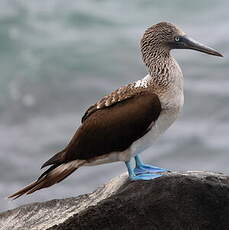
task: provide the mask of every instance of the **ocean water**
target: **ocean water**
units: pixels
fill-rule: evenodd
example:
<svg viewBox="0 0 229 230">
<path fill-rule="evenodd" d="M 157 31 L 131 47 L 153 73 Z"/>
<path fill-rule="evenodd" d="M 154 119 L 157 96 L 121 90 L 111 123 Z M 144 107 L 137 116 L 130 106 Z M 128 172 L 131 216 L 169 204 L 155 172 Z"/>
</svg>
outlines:
<svg viewBox="0 0 229 230">
<path fill-rule="evenodd" d="M 176 24 L 194 38 L 216 49 L 224 54 L 224 59 L 187 50 L 172 51 L 182 69 L 185 79 L 185 102 L 183 112 L 179 120 L 149 149 L 142 154 L 145 161 L 172 170 L 204 170 L 219 171 L 229 175 L 229 43 L 229 4 L 228 0 L 216 1 L 212 0 L 204 1 L 195 0 L 191 1 L 121 0 L 112 1 L 98 0 L 71 0 L 67 1 L 57 0 L 0 0 L 0 176 L 0 212 L 27 203 L 74 196 L 92 191 L 113 177 L 127 170 L 122 162 L 92 167 L 81 168 L 61 183 L 15 201 L 5 200 L 6 196 L 36 179 L 41 173 L 40 166 L 56 152 L 62 149 L 68 142 L 79 125 L 80 119 L 87 107 L 106 94 L 120 86 L 146 76 L 146 70 L 141 60 L 139 49 L 139 40 L 145 29 L 149 26 L 161 21 L 168 21 Z"/>
</svg>

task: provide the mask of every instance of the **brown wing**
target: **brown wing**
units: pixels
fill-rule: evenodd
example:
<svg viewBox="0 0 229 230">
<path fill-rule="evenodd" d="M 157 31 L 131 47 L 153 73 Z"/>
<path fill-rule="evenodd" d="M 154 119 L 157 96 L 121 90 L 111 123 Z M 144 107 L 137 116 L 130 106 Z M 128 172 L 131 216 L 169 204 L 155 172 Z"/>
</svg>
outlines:
<svg viewBox="0 0 229 230">
<path fill-rule="evenodd" d="M 83 123 L 76 132 L 68 146 L 64 150 L 57 154 L 45 163 L 42 167 L 53 164 L 59 164 L 77 159 L 88 160 L 92 158 L 116 151 L 124 151 L 135 141 L 143 136 L 149 129 L 154 121 L 156 121 L 161 111 L 161 106 L 158 95 L 146 92 L 140 92 L 126 99 L 116 103 L 114 103 L 110 106 L 102 109 L 98 109 L 92 113 L 85 119 Z"/>
<path fill-rule="evenodd" d="M 58 153 L 45 163 L 43 166 L 53 165 L 43 173 L 36 181 L 15 193 L 10 196 L 12 198 L 17 198 L 24 194 L 29 194 L 40 189 L 47 187 L 59 182 L 64 179 L 88 160 L 101 155 L 116 151 L 121 151 L 125 150 L 135 141 L 144 135 L 152 126 L 152 125 L 157 119 L 161 111 L 161 105 L 157 95 L 146 92 L 140 92 L 133 95 L 109 106 L 106 106 L 102 109 L 98 109 L 92 113 L 87 117 L 79 128 L 69 144 L 64 150 Z M 79 158 L 78 165 L 72 164 L 64 164 L 70 161 L 75 160 Z"/>
<path fill-rule="evenodd" d="M 124 151 L 135 141 L 144 135 L 144 134 L 150 130 L 148 129 L 153 122 L 156 121 L 161 111 L 161 105 L 157 95 L 145 92 L 143 92 L 132 96 L 132 97 L 108 107 L 104 109 L 97 110 L 90 115 L 83 123 L 77 131 L 66 150 L 66 160 L 69 161 L 77 159 L 82 159 L 87 160 L 91 158 L 115 151 Z"/>
<path fill-rule="evenodd" d="M 114 91 L 110 94 L 104 97 L 95 104 L 89 107 L 87 111 L 85 113 L 81 120 L 82 123 L 92 114 L 98 110 L 104 109 L 108 107 L 112 106 L 129 98 L 130 98 L 139 93 L 143 90 L 139 87 L 135 88 L 133 83 L 131 83 L 118 89 Z"/>
</svg>

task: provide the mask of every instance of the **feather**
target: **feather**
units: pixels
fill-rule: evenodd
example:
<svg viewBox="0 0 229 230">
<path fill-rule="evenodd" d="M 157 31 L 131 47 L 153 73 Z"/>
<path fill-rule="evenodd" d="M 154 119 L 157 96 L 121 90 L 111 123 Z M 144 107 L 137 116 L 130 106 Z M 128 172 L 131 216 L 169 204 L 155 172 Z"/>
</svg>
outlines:
<svg viewBox="0 0 229 230">
<path fill-rule="evenodd" d="M 36 191 L 50 186 L 60 182 L 68 176 L 85 163 L 85 161 L 83 160 L 77 160 L 58 165 L 54 165 L 52 166 L 41 175 L 38 179 L 38 180 L 32 183 L 8 197 L 9 198 L 17 199 L 19 197 L 25 194 L 27 195 L 32 193 Z"/>
</svg>

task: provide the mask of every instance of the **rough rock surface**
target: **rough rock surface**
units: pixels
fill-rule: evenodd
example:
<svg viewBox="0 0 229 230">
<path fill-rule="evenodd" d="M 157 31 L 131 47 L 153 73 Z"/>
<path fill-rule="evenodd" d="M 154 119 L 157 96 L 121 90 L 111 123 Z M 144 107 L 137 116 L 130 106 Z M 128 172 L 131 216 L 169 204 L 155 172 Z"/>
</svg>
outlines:
<svg viewBox="0 0 229 230">
<path fill-rule="evenodd" d="M 12 230 L 16 229 L 31 230 L 45 229 L 54 230 L 85 230 L 108 230 L 112 229 L 151 230 L 229 230 L 229 177 L 217 173 L 201 172 L 174 173 L 166 173 L 165 176 L 149 181 L 140 181 L 130 182 L 125 174 L 115 178 L 101 188 L 90 194 L 77 197 L 58 200 L 53 200 L 42 203 L 35 203 L 23 206 L 0 214 L 0 230 Z"/>
</svg>

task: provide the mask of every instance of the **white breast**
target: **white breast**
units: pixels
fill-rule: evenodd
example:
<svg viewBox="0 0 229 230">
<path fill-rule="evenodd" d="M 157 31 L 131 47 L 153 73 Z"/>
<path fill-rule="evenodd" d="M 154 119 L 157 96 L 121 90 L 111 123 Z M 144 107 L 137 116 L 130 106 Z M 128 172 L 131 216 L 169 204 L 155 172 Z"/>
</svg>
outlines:
<svg viewBox="0 0 229 230">
<path fill-rule="evenodd" d="M 169 97 L 167 97 L 168 95 L 160 99 L 162 107 L 162 110 L 157 120 L 150 131 L 145 135 L 141 138 L 134 142 L 131 146 L 131 156 L 133 156 L 143 151 L 152 145 L 155 140 L 167 130 L 178 117 L 182 108 L 184 100 L 183 94 L 183 90 L 181 90 L 175 94 L 171 93 Z"/>
<path fill-rule="evenodd" d="M 163 110 L 160 115 L 158 119 L 155 123 L 150 131 L 141 138 L 134 142 L 131 146 L 131 155 L 133 156 L 143 151 L 152 145 L 156 139 L 164 133 L 172 124 L 177 118 L 179 114 L 179 111 L 177 111 Z"/>
</svg>

